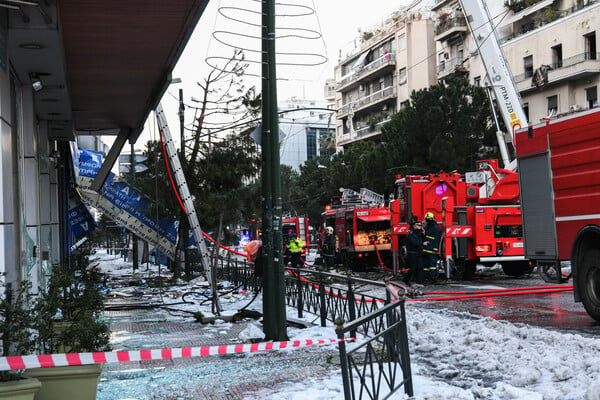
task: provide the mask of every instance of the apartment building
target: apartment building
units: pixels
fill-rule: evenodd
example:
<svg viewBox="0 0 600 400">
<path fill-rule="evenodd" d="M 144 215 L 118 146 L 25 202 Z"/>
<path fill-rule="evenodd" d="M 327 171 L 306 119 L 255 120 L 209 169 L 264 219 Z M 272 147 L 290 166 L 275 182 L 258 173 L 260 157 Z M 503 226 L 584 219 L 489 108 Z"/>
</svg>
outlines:
<svg viewBox="0 0 600 400">
<path fill-rule="evenodd" d="M 337 120 L 336 125 L 337 148 L 346 148 L 358 140 L 376 139 L 381 132 L 381 125 L 407 101 L 412 91 L 428 87 L 451 75 L 467 77 L 474 85 L 489 86 L 489 81 L 476 45 L 471 36 L 458 0 L 437 0 L 426 9 L 427 5 L 419 1 L 420 11 L 413 6 L 395 13 L 379 26 L 362 33 L 359 46 L 340 60 L 335 70 Z M 600 30 L 600 0 L 486 0 L 485 3 L 496 27 L 495 32 L 502 47 L 523 102 L 524 111 L 531 123 L 538 123 L 541 119 L 597 106 L 600 81 L 600 55 L 597 48 L 597 34 Z"/>
<path fill-rule="evenodd" d="M 362 32 L 355 47 L 340 57 L 340 61 L 335 68 L 335 105 L 337 110 L 336 127 L 336 140 L 338 149 L 346 148 L 356 141 L 368 139 L 376 140 L 381 132 L 381 127 L 408 99 L 412 91 L 428 87 L 436 82 L 435 62 L 430 62 L 431 55 L 435 53 L 434 29 L 435 23 L 431 9 L 432 1 L 415 1 L 412 5 L 389 16 L 381 23 Z"/>
<path fill-rule="evenodd" d="M 522 97 L 524 110 L 530 122 L 536 123 L 544 118 L 597 106 L 600 64 L 597 52 L 596 35 L 600 28 L 600 3 L 588 0 L 522 0 L 518 1 L 490 0 L 485 2 L 496 27 L 496 32 L 513 75 L 514 81 Z M 442 0 L 436 2 L 432 10 L 436 12 L 437 78 L 442 79 L 450 74 L 466 76 L 476 85 L 489 85 L 482 63 L 457 0 Z"/>
</svg>

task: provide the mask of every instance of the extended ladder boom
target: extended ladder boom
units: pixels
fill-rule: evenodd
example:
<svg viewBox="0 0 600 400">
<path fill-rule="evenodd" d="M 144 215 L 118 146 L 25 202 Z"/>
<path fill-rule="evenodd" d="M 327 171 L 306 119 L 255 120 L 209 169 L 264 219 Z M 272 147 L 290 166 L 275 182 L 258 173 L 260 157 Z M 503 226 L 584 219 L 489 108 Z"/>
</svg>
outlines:
<svg viewBox="0 0 600 400">
<path fill-rule="evenodd" d="M 163 138 L 168 158 L 172 166 L 178 191 L 184 204 L 186 214 L 196 242 L 202 265 L 209 283 L 212 287 L 212 276 L 209 253 L 204 240 L 202 232 L 195 209 L 183 171 L 179 160 L 161 104 L 156 107 L 156 116 Z M 220 313 L 221 309 L 217 296 L 215 295 L 214 301 L 217 308 L 217 312 Z"/>
<path fill-rule="evenodd" d="M 527 118 L 522 107 L 522 101 L 513 79 L 496 34 L 496 30 L 486 5 L 483 0 L 459 0 L 473 37 L 476 43 L 504 121 L 507 128 L 511 130 L 511 140 L 514 146 L 515 140 L 515 130 L 527 125 Z M 507 155 L 504 161 L 505 169 L 516 170 L 516 162 L 509 162 Z M 500 136 L 498 140 L 502 154 L 508 154 L 505 141 Z"/>
</svg>

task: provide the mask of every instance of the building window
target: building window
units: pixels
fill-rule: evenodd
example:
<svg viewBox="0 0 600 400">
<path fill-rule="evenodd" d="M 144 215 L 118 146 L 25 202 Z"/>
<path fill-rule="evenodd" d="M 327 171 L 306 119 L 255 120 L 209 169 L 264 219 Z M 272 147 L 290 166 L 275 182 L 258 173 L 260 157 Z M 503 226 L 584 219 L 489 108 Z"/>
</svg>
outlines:
<svg viewBox="0 0 600 400">
<path fill-rule="evenodd" d="M 588 88 L 586 90 L 586 97 L 587 107 L 589 108 L 593 108 L 598 106 L 598 101 L 597 88 L 595 85 L 594 87 Z"/>
<path fill-rule="evenodd" d="M 560 68 L 562 67 L 563 59 L 562 49 L 562 45 L 558 45 L 551 48 L 552 52 L 552 67 L 553 69 Z"/>
<path fill-rule="evenodd" d="M 402 51 L 406 50 L 406 44 L 407 46 L 406 40 L 406 36 L 407 35 L 403 34 L 399 36 L 398 41 L 398 51 Z"/>
<path fill-rule="evenodd" d="M 533 57 L 531 54 L 530 56 L 524 57 L 523 61 L 524 71 L 525 77 L 532 77 L 533 75 Z"/>
<path fill-rule="evenodd" d="M 475 77 L 473 81 L 473 85 L 476 86 L 480 87 L 481 85 L 481 78 L 482 77 L 478 76 L 476 77 Z"/>
<path fill-rule="evenodd" d="M 523 111 L 527 119 L 528 122 L 529 120 L 529 105 L 528 103 L 524 103 L 523 106 Z"/>
<path fill-rule="evenodd" d="M 439 64 L 438 71 L 440 71 L 440 72 L 445 70 L 445 61 L 447 57 L 447 53 L 443 52 L 441 53 L 439 53 L 438 58 L 439 62 L 437 63 Z"/>
<path fill-rule="evenodd" d="M 596 46 L 596 41 L 595 32 L 590 33 L 584 36 L 585 40 L 585 51 L 586 51 L 585 55 L 586 59 L 593 60 L 597 59 Z"/>
<path fill-rule="evenodd" d="M 317 152 L 317 129 L 315 128 L 307 128 L 306 133 L 307 156 L 307 160 L 310 160 L 316 158 Z"/>
<path fill-rule="evenodd" d="M 399 70 L 399 74 L 398 81 L 399 85 L 405 84 L 407 81 L 407 73 L 406 68 L 402 68 Z"/>
<path fill-rule="evenodd" d="M 558 114 L 558 95 L 552 95 L 554 96 L 547 97 L 547 108 L 548 116 L 554 116 Z"/>
</svg>

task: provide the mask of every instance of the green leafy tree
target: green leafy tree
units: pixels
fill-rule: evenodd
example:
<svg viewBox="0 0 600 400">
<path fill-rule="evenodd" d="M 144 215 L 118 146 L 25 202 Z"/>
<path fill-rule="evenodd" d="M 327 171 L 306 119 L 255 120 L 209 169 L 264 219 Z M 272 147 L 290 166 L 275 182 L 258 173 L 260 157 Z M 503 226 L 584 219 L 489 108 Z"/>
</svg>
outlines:
<svg viewBox="0 0 600 400">
<path fill-rule="evenodd" d="M 466 79 L 452 78 L 426 89 L 413 92 L 410 98 L 410 104 L 392 117 L 391 121 L 382 127 L 385 156 L 395 166 L 402 166 L 405 173 L 418 173 L 456 170 L 462 172 L 473 170 L 477 159 L 488 158 L 496 158 L 498 151 L 495 136 L 495 130 L 491 118 L 488 98 L 483 88 L 470 85 Z"/>
<path fill-rule="evenodd" d="M 180 157 L 183 172 L 195 205 L 201 227 L 205 232 L 217 230 L 220 213 L 225 225 L 248 221 L 256 212 L 255 203 L 261 199 L 255 193 L 256 186 L 251 184 L 258 176 L 260 163 L 255 144 L 250 137 L 252 123 L 258 113 L 261 100 L 254 87 L 247 88 L 243 83 L 243 76 L 248 65 L 241 50 L 235 50 L 231 58 L 222 65 L 216 65 L 198 85 L 200 92 L 196 107 L 186 106 L 195 112 L 193 125 L 186 128 L 184 142 L 184 158 Z M 149 170 L 142 182 L 136 183 L 147 193 L 153 193 L 159 209 L 150 211 L 160 218 L 178 218 L 180 222 L 178 230 L 179 244 L 173 271 L 175 276 L 180 276 L 179 261 L 181 252 L 189 227 L 187 218 L 172 189 L 168 172 L 164 160 L 161 142 L 149 142 L 145 153 Z"/>
</svg>

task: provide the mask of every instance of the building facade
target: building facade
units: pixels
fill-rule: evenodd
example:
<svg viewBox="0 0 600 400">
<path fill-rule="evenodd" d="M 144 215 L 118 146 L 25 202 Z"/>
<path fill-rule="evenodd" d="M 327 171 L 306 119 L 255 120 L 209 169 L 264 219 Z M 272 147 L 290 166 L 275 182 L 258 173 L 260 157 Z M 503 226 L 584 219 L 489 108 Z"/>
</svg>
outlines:
<svg viewBox="0 0 600 400">
<path fill-rule="evenodd" d="M 304 100 L 293 98 L 280 104 L 279 108 L 280 150 L 280 163 L 289 166 L 298 171 L 303 163 L 319 156 L 327 156 L 335 151 L 335 142 L 326 140 L 333 136 L 335 121 L 335 114 L 327 108 L 327 101 Z"/>
<path fill-rule="evenodd" d="M 496 28 L 496 33 L 513 76 L 513 80 L 522 98 L 524 111 L 530 123 L 537 123 L 542 119 L 597 106 L 597 91 L 600 75 L 600 64 L 597 56 L 596 33 L 600 28 L 600 3 L 587 0 L 561 0 L 515 1 L 491 0 L 485 2 Z M 490 85 L 474 42 L 457 0 L 441 0 L 436 3 L 432 10 L 436 12 L 437 79 L 442 79 L 451 74 L 465 76 L 475 85 Z"/>
<path fill-rule="evenodd" d="M 338 147 L 346 148 L 356 141 L 367 139 L 376 140 L 381 132 L 381 127 L 408 99 L 412 91 L 428 87 L 436 82 L 435 65 L 427 60 L 435 52 L 434 31 L 435 23 L 430 10 L 432 2 L 416 1 L 410 7 L 393 13 L 380 24 L 362 32 L 360 37 L 355 41 L 356 47 L 347 51 L 335 68 L 336 102 L 337 117 L 336 124 L 336 138 Z"/>
<path fill-rule="evenodd" d="M 476 45 L 470 33 L 458 0 L 438 0 L 432 3 L 416 2 L 408 8 L 395 13 L 380 26 L 362 34 L 360 45 L 339 62 L 335 70 L 337 119 L 336 124 L 337 147 L 345 148 L 358 140 L 377 138 L 382 124 L 407 101 L 412 91 L 428 87 L 451 75 L 466 77 L 473 85 L 490 86 L 489 81 Z M 600 64 L 596 40 L 600 25 L 600 2 L 593 0 L 485 0 L 486 5 L 496 28 L 495 32 L 502 47 L 516 86 L 521 95 L 524 109 L 530 123 L 537 123 L 542 119 L 597 106 L 600 80 Z"/>
</svg>

